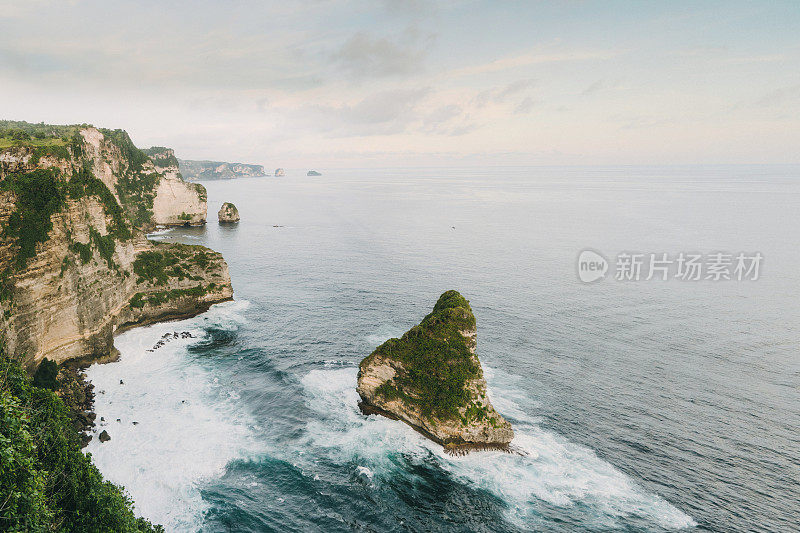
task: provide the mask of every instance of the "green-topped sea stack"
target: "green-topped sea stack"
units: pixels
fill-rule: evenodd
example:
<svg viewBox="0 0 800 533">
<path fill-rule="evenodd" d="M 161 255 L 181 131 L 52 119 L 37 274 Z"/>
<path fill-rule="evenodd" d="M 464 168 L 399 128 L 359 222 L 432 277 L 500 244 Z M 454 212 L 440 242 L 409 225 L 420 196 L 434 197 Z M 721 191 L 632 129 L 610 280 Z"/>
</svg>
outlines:
<svg viewBox="0 0 800 533">
<path fill-rule="evenodd" d="M 511 425 L 494 408 L 488 399 L 485 379 L 476 352 L 477 340 L 476 321 L 468 301 L 456 291 L 452 290 L 442 294 L 431 313 L 399 339 L 389 339 L 360 363 L 357 390 L 361 398 L 360 407 L 365 414 L 379 414 L 405 422 L 429 438 L 441 444 L 449 451 L 480 449 L 506 449 L 513 437 Z"/>
<path fill-rule="evenodd" d="M 225 201 L 222 205 L 218 213 L 218 219 L 220 223 L 236 223 L 240 221 L 240 216 L 238 210 L 234 204 Z"/>
</svg>

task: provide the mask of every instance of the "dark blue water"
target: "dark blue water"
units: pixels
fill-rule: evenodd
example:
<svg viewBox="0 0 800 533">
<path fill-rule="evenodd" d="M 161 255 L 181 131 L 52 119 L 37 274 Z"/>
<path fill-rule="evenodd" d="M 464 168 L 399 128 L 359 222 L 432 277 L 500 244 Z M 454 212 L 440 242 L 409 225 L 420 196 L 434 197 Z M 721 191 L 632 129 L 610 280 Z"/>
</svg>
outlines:
<svg viewBox="0 0 800 533">
<path fill-rule="evenodd" d="M 179 531 L 668 531 L 788 531 L 797 529 L 800 494 L 800 273 L 796 230 L 800 225 L 800 170 L 796 167 L 623 168 L 336 171 L 314 179 L 298 175 L 207 183 L 211 216 L 225 200 L 237 204 L 243 220 L 237 225 L 173 230 L 158 238 L 206 245 L 222 252 L 229 263 L 236 299 L 194 319 L 130 331 L 116 339 L 124 358 L 117 364 L 91 367 L 90 376 L 100 390 L 96 411 L 106 419 L 111 442 L 89 445 L 98 465 L 112 480 L 126 485 L 143 514 Z M 527 458 L 492 452 L 454 459 L 400 423 L 358 413 L 354 388 L 358 362 L 386 338 L 400 335 L 427 314 L 441 292 L 456 288 L 470 300 L 478 320 L 478 352 L 485 368 L 493 404 L 516 426 L 516 443 L 530 453 Z M 602 281 L 587 286 L 577 279 L 575 261 L 582 248 L 597 249 L 611 259 L 619 252 L 761 252 L 765 257 L 759 281 Z M 197 338 L 175 340 L 155 352 L 145 352 L 167 331 L 193 331 Z"/>
</svg>

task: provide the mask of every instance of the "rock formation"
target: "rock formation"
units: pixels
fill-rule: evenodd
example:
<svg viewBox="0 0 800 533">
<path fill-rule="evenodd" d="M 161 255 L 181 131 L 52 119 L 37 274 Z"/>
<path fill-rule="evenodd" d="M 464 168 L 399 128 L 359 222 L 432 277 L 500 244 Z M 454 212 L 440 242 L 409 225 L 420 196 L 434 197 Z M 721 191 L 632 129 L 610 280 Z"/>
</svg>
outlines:
<svg viewBox="0 0 800 533">
<path fill-rule="evenodd" d="M 164 319 L 186 317 L 202 312 L 214 303 L 231 299 L 232 291 L 227 266 L 219 254 L 203 247 L 149 242 L 141 231 L 154 226 L 153 208 L 161 182 L 167 179 L 144 152 L 136 148 L 123 130 L 101 130 L 86 126 L 51 126 L 20 123 L 35 130 L 37 140 L 15 141 L 5 148 L 0 127 L 0 327 L 6 352 L 33 368 L 44 356 L 57 362 L 84 357 L 103 357 L 113 353 L 113 333 L 123 328 Z"/>
<path fill-rule="evenodd" d="M 233 203 L 226 202 L 222 204 L 222 205 L 218 213 L 218 221 L 221 223 L 234 223 L 239 222 L 240 216 L 238 210 Z"/>
<path fill-rule="evenodd" d="M 274 172 L 274 176 L 277 177 L 281 177 L 285 175 L 285 170 L 282 168 L 276 168 Z"/>
<path fill-rule="evenodd" d="M 307 176 L 319 176 L 323 175 L 319 172 L 314 170 L 310 170 L 307 172 Z"/>
<path fill-rule="evenodd" d="M 367 414 L 379 414 L 403 421 L 452 452 L 474 449 L 506 449 L 513 436 L 511 425 L 494 408 L 489 401 L 482 369 L 475 351 L 477 344 L 476 322 L 468 301 L 456 291 L 447 291 L 440 297 L 431 313 L 399 339 L 389 339 L 360 363 L 357 390 L 361 398 L 360 408 Z"/>
<path fill-rule="evenodd" d="M 261 165 L 215 161 L 201 161 L 177 159 L 180 171 L 185 178 L 189 180 L 201 180 L 232 179 L 242 177 L 253 177 L 266 175 L 264 167 Z"/>
<path fill-rule="evenodd" d="M 153 205 L 153 223 L 160 226 L 200 225 L 206 222 L 207 212 L 207 195 L 205 187 L 200 184 L 185 182 L 179 170 L 179 162 L 172 149 L 161 147 L 153 147 L 143 151 L 152 159 L 156 171 L 163 175 L 157 187 Z"/>
</svg>

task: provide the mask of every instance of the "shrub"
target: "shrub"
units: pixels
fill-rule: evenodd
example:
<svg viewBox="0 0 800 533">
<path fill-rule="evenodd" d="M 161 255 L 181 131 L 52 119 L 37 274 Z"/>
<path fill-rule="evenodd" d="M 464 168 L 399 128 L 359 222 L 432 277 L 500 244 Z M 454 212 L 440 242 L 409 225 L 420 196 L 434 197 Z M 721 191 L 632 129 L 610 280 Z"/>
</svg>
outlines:
<svg viewBox="0 0 800 533">
<path fill-rule="evenodd" d="M 169 252 L 147 251 L 143 251 L 137 255 L 133 265 L 134 273 L 144 280 L 154 282 L 159 285 L 165 284 L 170 276 L 170 272 L 166 269 L 178 264 L 179 258 Z"/>
<path fill-rule="evenodd" d="M 58 364 L 44 357 L 34 375 L 33 382 L 35 386 L 52 390 L 56 390 L 58 387 L 57 377 L 58 373 Z"/>
<path fill-rule="evenodd" d="M 9 218 L 6 231 L 9 236 L 16 240 L 19 247 L 17 254 L 17 262 L 20 267 L 25 266 L 26 260 L 35 256 L 37 244 L 44 242 L 48 239 L 49 233 L 53 228 L 51 217 L 62 208 L 64 201 L 63 184 L 55 175 L 53 169 L 38 169 L 29 173 L 9 175 L 2 186 L 13 191 L 16 195 L 15 210 Z"/>
<path fill-rule="evenodd" d="M 105 480 L 86 454 L 81 453 L 79 436 L 69 419 L 67 408 L 54 392 L 35 386 L 16 361 L 9 358 L 0 350 L 0 493 L 4 500 L 0 508 L 0 529 L 14 531 L 115 532 L 164 532 L 162 528 L 134 515 L 131 501 L 121 488 Z"/>
</svg>

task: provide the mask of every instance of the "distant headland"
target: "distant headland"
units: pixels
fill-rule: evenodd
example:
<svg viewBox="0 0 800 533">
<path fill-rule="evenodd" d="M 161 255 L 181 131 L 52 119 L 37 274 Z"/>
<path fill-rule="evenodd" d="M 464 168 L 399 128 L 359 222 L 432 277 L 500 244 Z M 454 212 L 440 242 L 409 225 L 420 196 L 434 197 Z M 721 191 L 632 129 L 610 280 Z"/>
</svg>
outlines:
<svg viewBox="0 0 800 533">
<path fill-rule="evenodd" d="M 242 177 L 252 177 L 265 176 L 266 172 L 262 165 L 239 163 L 233 163 L 217 161 L 202 161 L 178 159 L 180 171 L 184 178 L 191 181 L 198 180 L 231 179 Z"/>
</svg>

